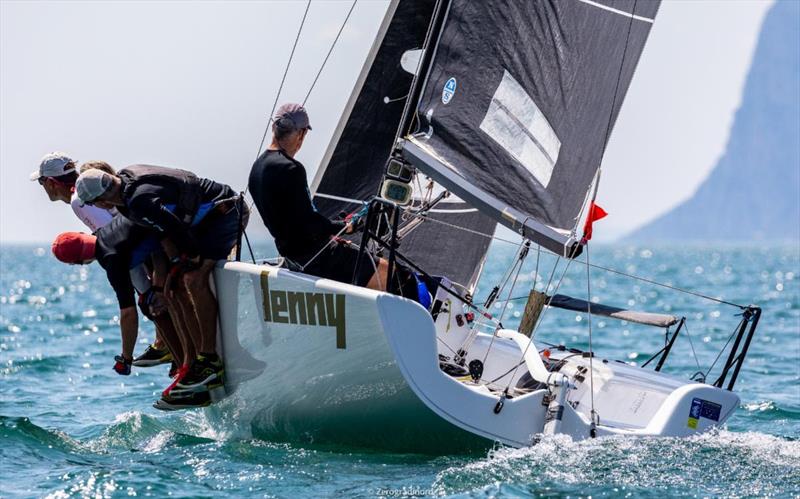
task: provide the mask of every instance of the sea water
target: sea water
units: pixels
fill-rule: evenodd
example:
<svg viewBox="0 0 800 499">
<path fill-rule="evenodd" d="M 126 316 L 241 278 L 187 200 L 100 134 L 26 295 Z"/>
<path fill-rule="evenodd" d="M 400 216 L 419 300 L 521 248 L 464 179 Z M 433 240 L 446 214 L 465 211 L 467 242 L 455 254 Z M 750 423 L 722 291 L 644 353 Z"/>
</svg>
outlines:
<svg viewBox="0 0 800 499">
<path fill-rule="evenodd" d="M 562 436 L 544 439 L 534 447 L 523 449 L 496 448 L 477 455 L 455 455 L 442 448 L 438 455 L 400 454 L 342 446 L 321 448 L 303 444 L 234 438 L 207 423 L 202 409 L 166 414 L 150 407 L 168 381 L 166 366 L 137 370 L 127 378 L 112 372 L 113 356 L 120 352 L 118 305 L 101 269 L 95 264 L 86 267 L 61 265 L 53 259 L 46 245 L 0 247 L 0 497 L 183 497 L 454 496 L 781 496 L 800 496 L 800 249 L 796 246 L 592 246 L 591 263 L 740 304 L 758 304 L 764 312 L 736 387 L 743 401 L 724 429 L 686 439 L 603 438 L 576 442 Z M 555 259 L 530 250 L 514 290 L 506 290 L 492 312 L 508 326 L 517 326 L 531 285 L 596 302 L 687 317 L 687 329 L 681 332 L 664 371 L 685 378 L 708 369 L 738 323 L 739 309 L 595 268 L 591 269 L 591 292 L 586 285 L 586 266 L 578 262 L 553 268 Z M 593 347 L 601 356 L 640 365 L 664 344 L 663 330 L 548 308 L 536 333 L 537 341 L 587 348 L 591 323 Z M 500 242 L 493 244 L 476 296 L 485 297 L 515 258 L 517 246 Z M 152 324 L 144 321 L 137 351 L 142 351 L 152 337 Z M 275 249 L 256 247 L 257 256 L 266 256 Z"/>
</svg>

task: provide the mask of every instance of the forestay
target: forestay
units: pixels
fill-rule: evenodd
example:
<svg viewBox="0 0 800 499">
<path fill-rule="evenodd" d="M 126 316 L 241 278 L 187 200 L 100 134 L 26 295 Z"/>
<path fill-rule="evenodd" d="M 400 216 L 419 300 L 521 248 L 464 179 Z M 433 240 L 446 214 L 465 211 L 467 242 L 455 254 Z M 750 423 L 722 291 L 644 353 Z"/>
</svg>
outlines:
<svg viewBox="0 0 800 499">
<path fill-rule="evenodd" d="M 594 181 L 610 134 L 659 5 L 659 0 L 577 0 L 541 1 L 496 0 L 489 2 L 451 0 L 417 108 L 417 127 L 404 143 L 404 156 L 447 188 L 495 219 L 559 254 L 576 256 L 576 228 Z"/>
<path fill-rule="evenodd" d="M 312 184 L 315 205 L 325 216 L 336 217 L 342 212 L 352 212 L 378 194 L 388 157 L 391 153 L 413 78 L 415 52 L 423 47 L 435 6 L 435 0 L 396 0 L 391 3 L 338 126 Z M 429 273 L 448 276 L 451 280 L 471 286 L 476 280 L 491 239 L 474 233 L 493 234 L 495 221 L 462 202 L 439 203 L 429 217 L 449 223 L 445 225 L 425 221 L 404 238 L 400 250 Z M 453 225 L 466 228 L 473 232 L 454 229 Z"/>
</svg>

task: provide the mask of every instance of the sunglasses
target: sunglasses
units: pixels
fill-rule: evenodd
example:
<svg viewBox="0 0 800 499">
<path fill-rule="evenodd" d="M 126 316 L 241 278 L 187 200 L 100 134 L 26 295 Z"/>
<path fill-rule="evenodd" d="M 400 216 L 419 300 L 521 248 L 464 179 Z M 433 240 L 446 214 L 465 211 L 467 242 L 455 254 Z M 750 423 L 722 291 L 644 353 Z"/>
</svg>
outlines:
<svg viewBox="0 0 800 499">
<path fill-rule="evenodd" d="M 49 179 L 58 184 L 63 185 L 67 185 L 53 177 L 42 176 L 37 179 L 39 185 L 44 186 L 47 180 Z"/>
</svg>

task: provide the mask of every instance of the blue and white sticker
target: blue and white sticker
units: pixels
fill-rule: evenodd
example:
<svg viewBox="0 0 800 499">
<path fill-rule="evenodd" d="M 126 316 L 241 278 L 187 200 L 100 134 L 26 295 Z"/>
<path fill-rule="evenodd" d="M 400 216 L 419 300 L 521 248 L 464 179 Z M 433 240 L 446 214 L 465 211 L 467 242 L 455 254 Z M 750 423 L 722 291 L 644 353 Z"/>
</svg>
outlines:
<svg viewBox="0 0 800 499">
<path fill-rule="evenodd" d="M 442 93 L 442 103 L 446 105 L 450 102 L 454 95 L 457 87 L 457 82 L 455 78 L 451 77 L 445 84 Z"/>
</svg>

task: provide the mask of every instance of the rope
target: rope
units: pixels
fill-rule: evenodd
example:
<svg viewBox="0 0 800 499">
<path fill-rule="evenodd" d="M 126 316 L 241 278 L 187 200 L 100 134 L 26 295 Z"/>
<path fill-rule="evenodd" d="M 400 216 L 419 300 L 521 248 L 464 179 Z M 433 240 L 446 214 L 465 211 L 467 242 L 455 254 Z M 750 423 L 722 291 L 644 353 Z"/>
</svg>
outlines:
<svg viewBox="0 0 800 499">
<path fill-rule="evenodd" d="M 490 239 L 499 241 L 515 245 L 519 245 L 520 241 L 514 241 L 498 237 L 492 234 L 485 233 L 472 229 L 429 217 L 427 215 L 423 215 L 407 212 L 408 216 L 419 218 L 430 221 L 452 228 L 484 237 Z M 402 209 L 406 211 L 407 207 Z"/>
<path fill-rule="evenodd" d="M 302 102 L 303 107 L 306 103 L 320 76 L 325 66 L 349 19 L 358 0 L 354 0 L 349 10 L 347 15 L 338 32 L 323 62 L 312 83 L 312 84 Z"/>
<path fill-rule="evenodd" d="M 296 48 L 304 26 L 311 3 L 311 0 L 308 0 L 292 49 L 277 92 L 261 141 L 257 152 L 256 159 L 260 156 L 262 150 L 270 127 L 277 104 L 294 56 Z"/>
<path fill-rule="evenodd" d="M 527 249 L 530 243 L 526 241 L 525 246 L 521 247 L 517 260 L 514 266 L 516 273 L 513 280 L 510 285 L 508 295 L 512 294 L 515 285 L 517 281 L 527 255 Z M 486 362 L 493 346 L 494 341 L 497 335 L 497 330 L 496 328 L 482 362 L 485 367 Z M 497 323 L 501 324 L 507 307 L 504 306 Z M 511 275 L 514 271 L 513 269 L 509 274 L 509 281 Z M 520 361 L 524 363 L 524 358 Z M 511 382 L 509 379 L 509 387 Z"/>
<path fill-rule="evenodd" d="M 542 312 L 531 333 L 528 343 L 522 353 L 520 361 L 522 362 L 528 350 L 533 343 L 534 337 L 550 307 L 546 307 Z M 571 257 L 567 259 L 567 263 L 561 276 L 556 284 L 553 294 L 557 293 L 572 262 L 575 251 L 577 251 L 578 246 L 575 246 L 572 251 Z M 545 292 L 549 289 L 557 267 L 562 257 L 558 256 L 551 275 L 545 288 Z M 509 381 L 507 389 L 510 388 L 511 382 L 516 374 L 517 370 L 519 366 L 516 367 Z"/>
<path fill-rule="evenodd" d="M 345 226 L 334 236 L 330 238 L 326 244 L 313 256 L 304 264 L 300 266 L 301 270 L 305 270 L 305 268 L 309 265 L 317 258 L 339 237 L 347 230 L 347 226 Z"/>
</svg>

